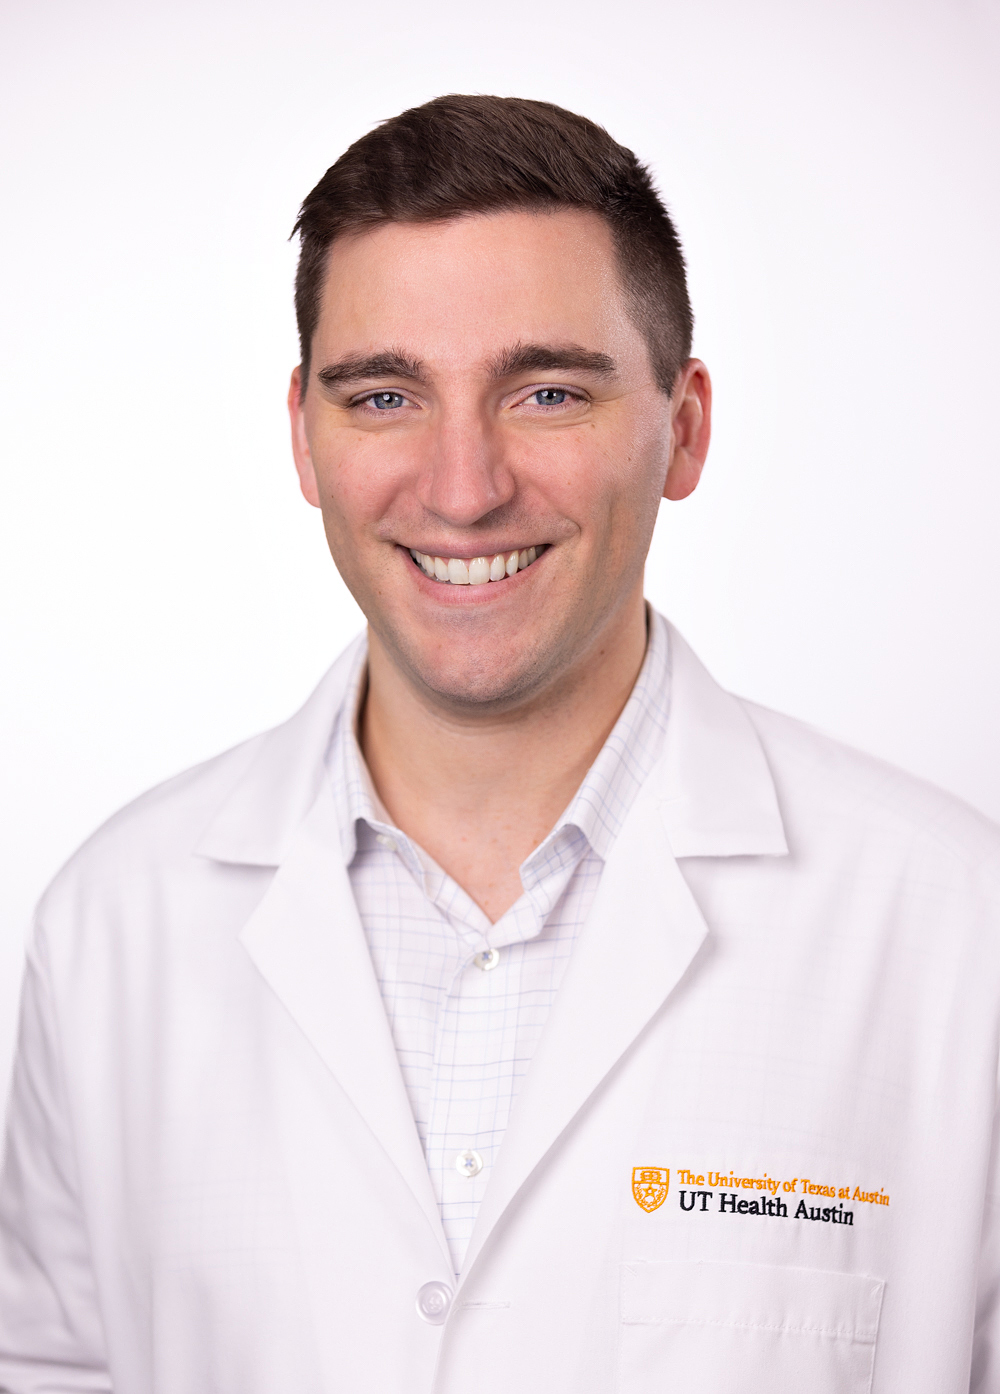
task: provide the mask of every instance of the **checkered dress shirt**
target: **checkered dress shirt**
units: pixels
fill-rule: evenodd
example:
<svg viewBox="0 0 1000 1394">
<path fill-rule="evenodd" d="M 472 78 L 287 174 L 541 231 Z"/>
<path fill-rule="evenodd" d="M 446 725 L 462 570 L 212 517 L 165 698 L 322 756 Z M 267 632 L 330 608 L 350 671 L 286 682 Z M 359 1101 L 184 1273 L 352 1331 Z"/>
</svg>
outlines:
<svg viewBox="0 0 1000 1394">
<path fill-rule="evenodd" d="M 575 941 L 591 907 L 607 854 L 639 789 L 661 752 L 669 705 L 668 634 L 664 620 L 650 609 L 647 651 L 637 682 L 616 724 L 566 811 L 519 869 L 524 894 L 494 925 L 459 885 L 392 822 L 376 794 L 356 739 L 356 715 L 368 654 L 361 648 L 327 758 L 338 814 L 343 855 L 368 943 L 457 1276 L 520 1083 L 528 1069 Z M 459 1157 L 472 1150 L 482 1161 L 481 1171 L 458 1170 Z M 480 964 L 493 949 L 496 965 L 484 969 Z"/>
</svg>

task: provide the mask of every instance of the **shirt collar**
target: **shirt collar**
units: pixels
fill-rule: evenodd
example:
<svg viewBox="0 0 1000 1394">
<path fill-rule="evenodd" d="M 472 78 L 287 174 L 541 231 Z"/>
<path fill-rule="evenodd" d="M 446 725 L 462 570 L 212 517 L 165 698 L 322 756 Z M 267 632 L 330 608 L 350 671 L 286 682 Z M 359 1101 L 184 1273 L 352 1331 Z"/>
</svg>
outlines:
<svg viewBox="0 0 1000 1394">
<path fill-rule="evenodd" d="M 552 831 L 571 825 L 584 835 L 593 851 L 605 860 L 639 789 L 657 763 L 663 750 L 669 711 L 670 677 L 669 635 L 664 619 L 647 605 L 647 649 L 640 672 L 625 707 L 578 790 Z"/>
<path fill-rule="evenodd" d="M 774 730 L 772 715 L 722 690 L 673 627 L 662 621 L 669 640 L 670 718 L 663 756 L 644 787 L 655 805 L 658 792 L 667 848 L 677 857 L 782 856 L 788 853 L 778 795 L 765 751 Z M 245 742 L 167 787 L 171 793 L 191 787 L 204 802 L 197 805 L 207 822 L 193 836 L 192 854 L 226 864 L 276 868 L 283 865 L 297 845 L 311 812 L 320 800 L 333 800 L 324 755 L 331 751 L 331 733 L 352 690 L 348 678 L 366 643 L 362 633 L 337 660 L 301 709 L 281 725 Z"/>
<path fill-rule="evenodd" d="M 391 821 L 378 796 L 357 740 L 357 728 L 359 709 L 367 688 L 367 666 L 368 648 L 366 643 L 358 647 L 348 676 L 345 699 L 336 718 L 327 757 L 327 763 L 333 790 L 344 862 L 348 867 L 357 853 L 357 822 L 362 819 L 378 831 L 388 834 L 392 831 Z"/>
<path fill-rule="evenodd" d="M 578 833 L 598 856 L 605 860 L 636 794 L 662 753 L 668 718 L 670 681 L 669 638 L 666 621 L 647 606 L 647 649 L 639 675 L 620 717 L 570 803 L 549 834 L 521 866 L 522 883 L 527 892 L 552 873 L 554 859 L 560 862 L 568 855 L 575 862 L 583 850 Z M 376 833 L 394 838 L 408 861 L 412 857 L 425 870 L 420 853 L 394 825 L 377 794 L 357 741 L 357 719 L 367 680 L 367 646 L 360 646 L 353 658 L 345 700 L 334 726 L 327 760 L 337 811 L 344 865 L 350 865 L 358 851 L 357 821 L 364 820 Z"/>
</svg>

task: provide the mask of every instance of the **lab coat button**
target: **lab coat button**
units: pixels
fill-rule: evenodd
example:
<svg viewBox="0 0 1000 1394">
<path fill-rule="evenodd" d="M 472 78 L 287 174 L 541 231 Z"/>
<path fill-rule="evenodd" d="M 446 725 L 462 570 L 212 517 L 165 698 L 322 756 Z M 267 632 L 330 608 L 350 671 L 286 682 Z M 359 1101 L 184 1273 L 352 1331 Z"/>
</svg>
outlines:
<svg viewBox="0 0 1000 1394">
<path fill-rule="evenodd" d="M 448 1314 L 453 1296 L 452 1289 L 445 1283 L 438 1281 L 432 1281 L 423 1285 L 417 1293 L 416 1304 L 418 1314 L 427 1324 L 438 1325 L 443 1324 Z"/>
<path fill-rule="evenodd" d="M 460 1175 L 469 1178 L 476 1176 L 482 1169 L 484 1164 L 483 1159 L 479 1153 L 470 1148 L 462 1152 L 456 1157 L 455 1166 Z"/>
</svg>

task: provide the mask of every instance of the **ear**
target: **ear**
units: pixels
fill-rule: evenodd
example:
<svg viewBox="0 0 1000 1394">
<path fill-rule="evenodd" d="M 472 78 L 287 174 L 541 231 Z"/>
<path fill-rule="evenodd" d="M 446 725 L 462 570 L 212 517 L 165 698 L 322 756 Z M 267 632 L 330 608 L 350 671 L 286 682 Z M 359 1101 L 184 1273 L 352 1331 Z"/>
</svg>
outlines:
<svg viewBox="0 0 1000 1394">
<path fill-rule="evenodd" d="M 287 402 L 290 418 L 293 456 L 302 494 L 309 503 L 318 508 L 320 504 L 318 488 L 306 431 L 301 386 L 301 370 L 298 365 L 292 372 Z"/>
<path fill-rule="evenodd" d="M 692 493 L 699 482 L 708 452 L 711 433 L 711 382 L 706 366 L 699 359 L 690 359 L 682 368 L 671 396 L 671 455 L 662 496 L 673 501 L 682 500 Z"/>
</svg>

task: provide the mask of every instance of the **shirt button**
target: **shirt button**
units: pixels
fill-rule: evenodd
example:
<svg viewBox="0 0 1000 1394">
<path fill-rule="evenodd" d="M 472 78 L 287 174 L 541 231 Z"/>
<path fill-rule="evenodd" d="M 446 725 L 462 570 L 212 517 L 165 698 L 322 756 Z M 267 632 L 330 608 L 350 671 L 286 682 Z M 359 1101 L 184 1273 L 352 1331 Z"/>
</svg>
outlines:
<svg viewBox="0 0 1000 1394">
<path fill-rule="evenodd" d="M 455 1162 L 455 1166 L 459 1174 L 470 1179 L 475 1176 L 482 1170 L 484 1163 L 480 1154 L 471 1148 L 459 1153 Z"/>
<path fill-rule="evenodd" d="M 445 1322 L 452 1302 L 453 1294 L 452 1289 L 445 1283 L 438 1281 L 432 1281 L 423 1285 L 418 1291 L 416 1298 L 416 1306 L 418 1314 L 427 1324 L 440 1325 Z"/>
<path fill-rule="evenodd" d="M 379 844 L 391 851 L 396 851 L 396 843 L 394 839 L 384 834 L 376 834 L 376 839 Z"/>
<path fill-rule="evenodd" d="M 500 959 L 500 954 L 498 949 L 490 948 L 475 955 L 473 962 L 478 968 L 484 971 L 489 971 L 496 967 Z"/>
</svg>

